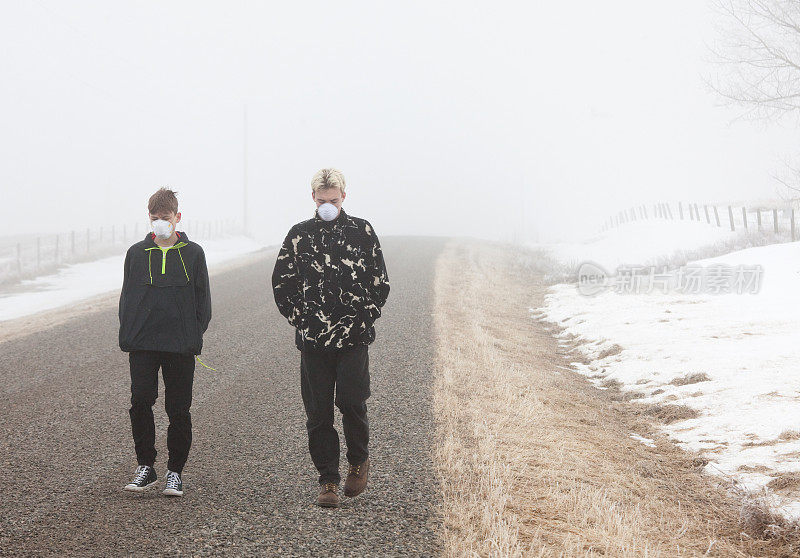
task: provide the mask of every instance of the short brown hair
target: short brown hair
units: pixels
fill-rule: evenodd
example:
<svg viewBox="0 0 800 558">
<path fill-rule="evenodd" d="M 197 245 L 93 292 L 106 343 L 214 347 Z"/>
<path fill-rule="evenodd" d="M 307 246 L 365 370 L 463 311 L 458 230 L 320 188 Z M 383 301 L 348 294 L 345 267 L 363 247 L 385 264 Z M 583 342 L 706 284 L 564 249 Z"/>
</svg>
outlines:
<svg viewBox="0 0 800 558">
<path fill-rule="evenodd" d="M 162 187 L 149 198 L 148 207 L 149 213 L 155 215 L 161 213 L 173 213 L 177 214 L 178 208 L 177 192 L 167 188 Z"/>
</svg>

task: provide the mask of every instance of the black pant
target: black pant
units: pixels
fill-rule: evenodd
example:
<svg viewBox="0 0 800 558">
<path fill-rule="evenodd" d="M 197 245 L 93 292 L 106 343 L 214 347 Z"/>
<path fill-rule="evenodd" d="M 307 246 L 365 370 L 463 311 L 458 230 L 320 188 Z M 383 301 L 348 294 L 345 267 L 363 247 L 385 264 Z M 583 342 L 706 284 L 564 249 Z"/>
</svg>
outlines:
<svg viewBox="0 0 800 558">
<path fill-rule="evenodd" d="M 319 483 L 333 482 L 337 484 L 341 481 L 339 470 L 340 444 L 338 433 L 334 427 L 334 403 L 341 411 L 344 434 L 347 446 L 346 458 L 350 464 L 359 464 L 368 457 L 368 442 L 369 438 L 366 399 L 370 396 L 368 362 L 368 346 L 362 346 L 325 352 L 301 351 L 301 393 L 307 417 L 306 423 L 309 439 L 309 449 L 313 463 L 319 472 Z"/>
<path fill-rule="evenodd" d="M 165 407 L 169 420 L 167 443 L 169 454 L 168 469 L 180 473 L 186 462 L 192 439 L 190 410 L 195 362 L 195 355 L 156 351 L 131 351 L 129 355 L 131 382 L 131 407 L 129 411 L 138 464 L 153 466 L 156 457 L 155 440 L 155 426 L 152 408 L 158 396 L 158 372 L 161 367 L 165 388 Z"/>
</svg>

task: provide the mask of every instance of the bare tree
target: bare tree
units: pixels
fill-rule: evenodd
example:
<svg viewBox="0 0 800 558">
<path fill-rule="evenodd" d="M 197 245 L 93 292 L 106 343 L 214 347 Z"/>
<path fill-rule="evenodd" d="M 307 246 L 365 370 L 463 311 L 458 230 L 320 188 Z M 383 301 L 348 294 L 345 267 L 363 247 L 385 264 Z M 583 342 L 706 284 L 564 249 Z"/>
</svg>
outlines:
<svg viewBox="0 0 800 558">
<path fill-rule="evenodd" d="M 772 177 L 780 184 L 785 187 L 788 194 L 788 201 L 797 202 L 800 198 L 800 170 L 796 165 L 789 162 L 784 162 L 784 172 L 773 174 Z M 785 198 L 786 200 L 786 196 L 781 196 Z"/>
<path fill-rule="evenodd" d="M 800 113 L 800 0 L 712 0 L 719 15 L 720 39 L 718 45 L 711 48 L 716 61 L 727 71 L 714 82 L 708 81 L 712 88 L 729 101 L 743 106 L 757 116 L 779 118 L 789 113 Z"/>
<path fill-rule="evenodd" d="M 711 48 L 715 61 L 723 71 L 715 80 L 707 79 L 708 85 L 731 104 L 739 105 L 746 109 L 745 116 L 777 121 L 791 115 L 800 120 L 800 0 L 711 0 L 718 14 L 719 43 Z M 786 163 L 784 171 L 773 175 L 776 181 L 785 187 L 789 197 L 795 201 L 800 197 L 800 173 L 796 165 Z"/>
</svg>

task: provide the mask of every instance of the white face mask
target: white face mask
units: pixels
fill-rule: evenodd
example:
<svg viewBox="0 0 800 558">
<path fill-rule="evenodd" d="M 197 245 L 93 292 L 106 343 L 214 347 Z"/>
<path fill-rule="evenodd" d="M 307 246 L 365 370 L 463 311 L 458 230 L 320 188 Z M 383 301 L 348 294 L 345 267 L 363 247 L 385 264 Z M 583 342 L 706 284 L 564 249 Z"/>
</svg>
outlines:
<svg viewBox="0 0 800 558">
<path fill-rule="evenodd" d="M 174 227 L 172 223 L 165 220 L 159 219 L 151 222 L 151 226 L 154 233 L 158 238 L 165 240 L 171 237 L 174 231 Z"/>
<path fill-rule="evenodd" d="M 337 217 L 339 211 L 335 205 L 326 202 L 322 204 L 317 208 L 317 212 L 320 217 L 321 218 L 326 221 L 331 221 Z"/>
</svg>

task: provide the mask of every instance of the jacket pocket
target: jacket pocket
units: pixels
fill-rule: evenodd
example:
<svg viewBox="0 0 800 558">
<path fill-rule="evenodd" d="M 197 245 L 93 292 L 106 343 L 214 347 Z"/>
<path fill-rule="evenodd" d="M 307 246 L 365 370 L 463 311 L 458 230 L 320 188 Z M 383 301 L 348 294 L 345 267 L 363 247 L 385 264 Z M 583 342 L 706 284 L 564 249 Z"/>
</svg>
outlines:
<svg viewBox="0 0 800 558">
<path fill-rule="evenodd" d="M 178 317 L 180 322 L 177 328 L 179 335 L 179 344 L 181 353 L 195 353 L 198 349 L 198 336 L 192 334 L 197 330 L 196 322 L 196 312 L 190 311 L 188 316 L 186 310 L 192 310 L 183 308 L 186 300 L 177 289 L 171 289 L 173 298 L 174 304 L 178 311 Z"/>
</svg>

